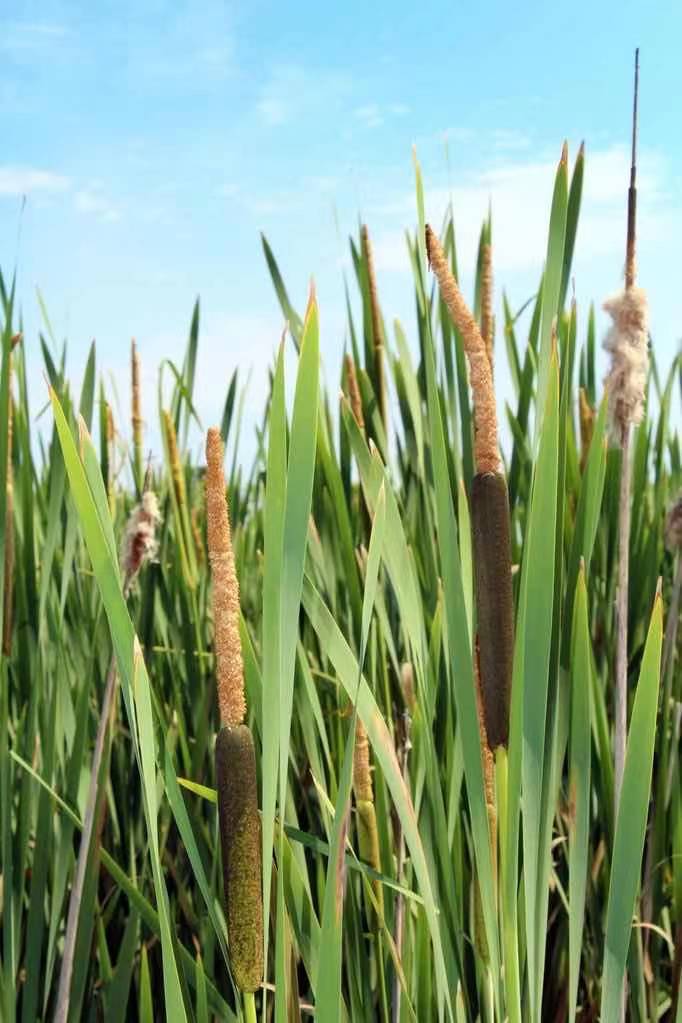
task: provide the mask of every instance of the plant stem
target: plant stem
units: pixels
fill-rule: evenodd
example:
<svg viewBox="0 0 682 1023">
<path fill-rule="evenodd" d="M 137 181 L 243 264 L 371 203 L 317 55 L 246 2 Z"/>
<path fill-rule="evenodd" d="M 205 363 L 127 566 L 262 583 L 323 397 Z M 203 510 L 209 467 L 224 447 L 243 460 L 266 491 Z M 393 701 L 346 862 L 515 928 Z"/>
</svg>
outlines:
<svg viewBox="0 0 682 1023">
<path fill-rule="evenodd" d="M 245 992 L 243 995 L 243 1000 L 245 1023 L 257 1023 L 257 1019 L 254 994 Z"/>
<path fill-rule="evenodd" d="M 624 768 L 627 726 L 627 666 L 628 620 L 629 554 L 630 519 L 630 425 L 625 423 L 622 432 L 621 451 L 622 455 L 619 502 L 619 534 L 618 579 L 616 603 L 617 635 L 616 655 L 615 730 L 614 757 L 615 761 L 614 788 L 614 821 L 617 816 Z"/>
<path fill-rule="evenodd" d="M 70 992 L 78 925 L 89 852 L 93 834 L 99 790 L 99 777 L 106 735 L 112 707 L 116 678 L 116 660 L 112 654 L 107 676 L 105 690 L 94 750 L 86 808 L 84 817 L 75 878 L 71 891 L 55 1012 L 54 1019 L 55 1023 L 66 1023 L 69 1015 Z"/>
</svg>

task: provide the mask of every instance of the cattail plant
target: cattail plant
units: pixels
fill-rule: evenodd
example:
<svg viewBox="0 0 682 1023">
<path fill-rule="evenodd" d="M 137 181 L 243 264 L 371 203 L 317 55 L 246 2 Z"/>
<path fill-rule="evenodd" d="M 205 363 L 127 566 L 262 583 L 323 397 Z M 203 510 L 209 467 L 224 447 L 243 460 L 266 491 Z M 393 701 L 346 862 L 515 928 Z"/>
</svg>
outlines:
<svg viewBox="0 0 682 1023">
<path fill-rule="evenodd" d="M 470 378 L 474 401 L 474 453 L 476 470 L 471 489 L 471 502 L 482 703 L 487 738 L 492 751 L 508 743 L 513 651 L 513 610 L 509 500 L 506 478 L 501 471 L 497 434 L 497 418 L 490 357 L 480 330 L 462 295 L 451 271 L 444 251 L 431 227 L 426 225 L 426 246 L 429 263 L 437 278 L 443 300 L 461 336 L 470 367 Z"/>
<path fill-rule="evenodd" d="M 101 829 L 101 808 L 98 815 L 99 778 L 109 727 L 115 712 L 115 697 L 117 681 L 116 658 L 112 656 L 107 674 L 91 767 L 87 800 L 75 876 L 71 890 L 54 1019 L 56 1023 L 64 1023 L 68 1020 L 76 941 L 87 868 L 94 836 L 98 836 Z M 120 562 L 123 579 L 123 594 L 127 596 L 144 563 L 154 558 L 157 551 L 157 530 L 161 520 L 156 494 L 151 490 L 148 473 L 141 502 L 131 511 L 121 545 Z M 80 419 L 79 430 L 86 431 L 85 424 Z"/>
<path fill-rule="evenodd" d="M 239 622 L 239 591 L 232 546 L 223 464 L 223 447 L 219 429 L 210 428 L 207 435 L 206 506 L 209 562 L 211 567 L 217 690 L 221 724 L 216 744 L 216 772 L 221 845 L 230 960 L 233 977 L 241 992 L 254 993 L 263 982 L 263 923 L 260 822 L 258 804 L 255 749 L 250 729 L 244 722 L 246 708 Z"/>
<path fill-rule="evenodd" d="M 385 431 L 387 427 L 388 406 L 384 362 L 384 342 L 382 321 L 379 305 L 372 249 L 367 226 L 362 224 L 361 235 L 362 249 L 366 262 L 374 362 L 374 377 L 377 394 L 377 399 L 381 420 Z"/>
<path fill-rule="evenodd" d="M 636 162 L 639 56 L 638 49 L 635 56 L 635 77 L 632 128 L 632 145 L 627 227 L 625 289 L 604 302 L 604 308 L 613 321 L 604 341 L 604 347 L 610 356 L 610 366 L 605 382 L 609 403 L 611 434 L 621 452 L 621 472 L 619 502 L 619 544 L 616 613 L 617 628 L 616 651 L 615 718 L 614 760 L 615 764 L 615 805 L 617 810 L 624 768 L 627 724 L 627 669 L 630 512 L 630 448 L 631 428 L 642 419 L 648 364 L 648 311 L 645 291 L 635 286 L 636 206 Z"/>
</svg>

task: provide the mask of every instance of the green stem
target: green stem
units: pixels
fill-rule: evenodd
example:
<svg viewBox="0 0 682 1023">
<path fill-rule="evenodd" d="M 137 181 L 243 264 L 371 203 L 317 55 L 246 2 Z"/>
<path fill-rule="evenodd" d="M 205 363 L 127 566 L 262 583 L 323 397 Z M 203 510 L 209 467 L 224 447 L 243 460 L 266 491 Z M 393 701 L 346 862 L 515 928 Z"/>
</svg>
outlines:
<svg viewBox="0 0 682 1023">
<path fill-rule="evenodd" d="M 257 1023 L 254 993 L 243 993 L 243 994 L 243 1002 L 245 1023 Z"/>
</svg>

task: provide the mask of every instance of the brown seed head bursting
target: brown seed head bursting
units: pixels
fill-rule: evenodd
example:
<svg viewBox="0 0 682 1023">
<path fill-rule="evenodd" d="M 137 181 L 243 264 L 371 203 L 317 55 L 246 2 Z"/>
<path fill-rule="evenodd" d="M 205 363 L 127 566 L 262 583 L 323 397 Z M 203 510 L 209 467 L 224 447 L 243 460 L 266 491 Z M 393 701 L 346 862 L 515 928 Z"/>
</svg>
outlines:
<svg viewBox="0 0 682 1023">
<path fill-rule="evenodd" d="M 208 547 L 213 589 L 214 642 L 216 661 L 216 675 L 220 715 L 223 725 L 233 727 L 243 722 L 245 714 L 243 667 L 239 631 L 239 590 L 232 547 L 223 464 L 223 446 L 219 430 L 214 427 L 208 430 L 206 446 L 207 469 L 206 476 L 206 504 Z"/>
<path fill-rule="evenodd" d="M 461 335 L 470 366 L 470 378 L 474 401 L 474 413 L 475 427 L 474 450 L 477 473 L 495 473 L 499 470 L 500 459 L 497 440 L 497 420 L 491 368 L 484 340 L 473 316 L 467 305 L 450 270 L 446 256 L 431 226 L 426 225 L 426 247 L 429 263 L 438 280 L 441 294 L 454 323 Z"/>
</svg>

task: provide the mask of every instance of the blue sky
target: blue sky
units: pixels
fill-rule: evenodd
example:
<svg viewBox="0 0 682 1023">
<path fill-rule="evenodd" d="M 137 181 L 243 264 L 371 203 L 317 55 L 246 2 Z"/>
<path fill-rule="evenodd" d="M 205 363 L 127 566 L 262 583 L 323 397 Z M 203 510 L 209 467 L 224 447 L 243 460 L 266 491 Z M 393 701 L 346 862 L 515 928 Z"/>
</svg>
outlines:
<svg viewBox="0 0 682 1023">
<path fill-rule="evenodd" d="M 111 375 L 127 418 L 129 340 L 135 335 L 143 357 L 148 441 L 154 443 L 156 369 L 162 357 L 181 360 L 194 297 L 200 294 L 202 310 L 197 406 L 205 426 L 219 417 L 233 366 L 252 371 L 246 422 L 252 423 L 266 392 L 266 372 L 283 325 L 260 249 L 259 230 L 267 233 L 297 308 L 304 308 L 309 278 L 315 277 L 320 305 L 326 381 L 334 388 L 344 339 L 343 274 L 349 271 L 347 236 L 362 215 L 374 238 L 380 295 L 387 324 L 397 315 L 411 330 L 413 305 L 403 231 L 415 221 L 410 147 L 416 145 L 425 177 L 428 216 L 437 223 L 452 194 L 464 288 L 470 291 L 479 225 L 492 201 L 496 292 L 519 307 L 535 288 L 542 265 L 554 169 L 565 137 L 573 159 L 582 138 L 587 152 L 584 204 L 575 262 L 576 292 L 583 326 L 590 298 L 598 302 L 622 281 L 633 50 L 641 46 L 639 279 L 649 291 L 654 342 L 661 362 L 668 366 L 682 334 L 679 244 L 682 228 L 680 121 L 682 6 L 617 3 L 359 4 L 336 5 L 196 2 L 4 2 L 0 52 L 3 143 L 0 159 L 0 265 L 7 274 L 16 264 L 36 408 L 42 403 L 36 287 L 42 291 L 57 335 L 69 337 L 69 373 L 79 380 L 90 339 L 97 338 L 99 365 Z M 499 386 L 506 397 L 509 383 L 502 373 Z"/>
</svg>

